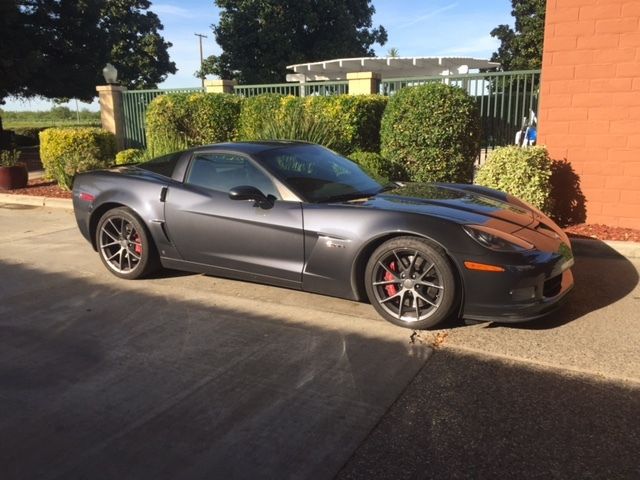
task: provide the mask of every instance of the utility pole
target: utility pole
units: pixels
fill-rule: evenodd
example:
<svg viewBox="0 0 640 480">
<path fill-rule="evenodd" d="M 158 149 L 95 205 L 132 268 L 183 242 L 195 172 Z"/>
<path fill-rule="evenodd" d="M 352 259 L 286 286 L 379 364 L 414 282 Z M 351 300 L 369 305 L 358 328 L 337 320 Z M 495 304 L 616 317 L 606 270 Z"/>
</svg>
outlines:
<svg viewBox="0 0 640 480">
<path fill-rule="evenodd" d="M 202 73 L 203 61 L 203 56 L 202 39 L 204 38 L 208 38 L 207 36 L 202 34 L 194 33 L 195 36 L 199 37 L 199 41 L 200 59 L 200 70 Z M 203 90 L 205 86 L 204 81 L 204 77 L 202 77 L 201 79 L 202 85 Z"/>
</svg>

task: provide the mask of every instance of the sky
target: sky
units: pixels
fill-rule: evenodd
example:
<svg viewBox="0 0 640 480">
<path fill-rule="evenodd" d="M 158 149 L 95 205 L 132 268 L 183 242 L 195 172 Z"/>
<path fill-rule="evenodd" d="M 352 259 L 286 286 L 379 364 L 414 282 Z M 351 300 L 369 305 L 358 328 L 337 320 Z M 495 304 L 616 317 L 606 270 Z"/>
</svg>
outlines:
<svg viewBox="0 0 640 480">
<path fill-rule="evenodd" d="M 385 56 L 391 47 L 398 49 L 400 56 L 464 56 L 488 59 L 500 44 L 490 36 L 490 31 L 499 24 L 512 24 L 511 0 L 372 0 L 376 11 L 373 20 L 374 26 L 383 25 L 388 33 L 388 41 L 384 46 L 373 45 L 377 56 Z M 204 56 L 220 53 L 220 48 L 215 42 L 210 26 L 218 22 L 220 12 L 212 0 L 153 0 L 150 10 L 157 14 L 164 26 L 163 37 L 174 45 L 169 50 L 171 59 L 176 63 L 178 72 L 168 77 L 158 88 L 200 87 L 200 80 L 193 75 L 199 66 L 199 49 L 197 33 L 207 35 L 203 42 Z M 51 103 L 43 99 L 21 100 L 8 99 L 5 110 L 49 110 Z M 97 110 L 97 101 L 90 105 L 79 102 L 79 107 Z M 75 101 L 68 106 L 75 110 Z"/>
</svg>

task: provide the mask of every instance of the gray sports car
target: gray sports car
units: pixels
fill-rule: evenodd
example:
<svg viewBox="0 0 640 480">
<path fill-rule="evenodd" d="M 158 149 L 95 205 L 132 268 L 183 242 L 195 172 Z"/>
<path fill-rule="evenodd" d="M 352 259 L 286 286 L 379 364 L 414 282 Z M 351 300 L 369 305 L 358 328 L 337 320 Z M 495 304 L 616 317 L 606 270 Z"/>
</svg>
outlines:
<svg viewBox="0 0 640 480">
<path fill-rule="evenodd" d="M 476 320 L 506 322 L 530 320 L 550 312 L 573 286 L 573 254 L 566 234 L 540 211 L 502 192 L 465 184 L 386 184 L 373 179 L 351 161 L 323 147 L 301 142 L 275 142 L 213 144 L 167 155 L 142 164 L 77 174 L 73 189 L 73 203 L 79 229 L 96 250 L 107 269 L 120 278 L 133 279 L 146 276 L 161 266 L 275 285 L 371 303 L 384 319 L 401 326 L 417 329 L 432 327 L 451 315 Z"/>
</svg>

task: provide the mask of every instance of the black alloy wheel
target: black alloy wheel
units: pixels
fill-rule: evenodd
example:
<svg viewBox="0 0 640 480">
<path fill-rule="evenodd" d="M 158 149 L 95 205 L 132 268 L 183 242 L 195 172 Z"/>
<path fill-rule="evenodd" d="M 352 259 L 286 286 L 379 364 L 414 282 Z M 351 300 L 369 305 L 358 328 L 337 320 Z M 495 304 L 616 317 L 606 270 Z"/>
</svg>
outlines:
<svg viewBox="0 0 640 480">
<path fill-rule="evenodd" d="M 131 210 L 121 207 L 110 210 L 103 215 L 97 226 L 96 241 L 99 254 L 104 265 L 116 276 L 127 279 L 137 279 L 148 275 L 157 269 L 159 265 L 158 254 L 149 234 L 142 223 Z"/>
<path fill-rule="evenodd" d="M 397 237 L 386 242 L 376 249 L 370 258 L 365 273 L 365 284 L 369 300 L 381 316 L 390 322 L 403 327 L 415 329 L 424 329 L 434 326 L 450 316 L 456 299 L 456 287 L 452 268 L 444 252 L 420 237 Z"/>
</svg>

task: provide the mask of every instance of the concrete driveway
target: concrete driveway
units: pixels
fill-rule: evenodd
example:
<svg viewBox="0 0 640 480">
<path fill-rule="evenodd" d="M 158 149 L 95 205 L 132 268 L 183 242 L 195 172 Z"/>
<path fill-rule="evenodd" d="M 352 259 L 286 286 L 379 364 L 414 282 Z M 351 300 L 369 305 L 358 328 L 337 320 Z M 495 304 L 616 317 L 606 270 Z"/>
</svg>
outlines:
<svg viewBox="0 0 640 480">
<path fill-rule="evenodd" d="M 640 472 L 637 454 L 640 449 L 640 291 L 637 264 L 600 246 L 578 249 L 577 287 L 568 305 L 548 319 L 518 326 L 450 324 L 441 330 L 414 335 L 380 320 L 369 305 L 276 288 L 176 272 L 141 281 L 124 281 L 111 276 L 77 231 L 70 211 L 0 204 L 0 464 L 1 478 L 342 478 L 493 478 L 508 475 L 524 478 L 637 478 Z"/>
</svg>

